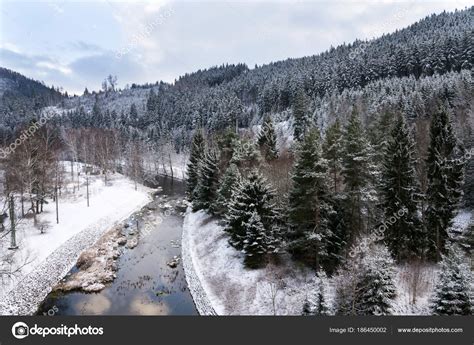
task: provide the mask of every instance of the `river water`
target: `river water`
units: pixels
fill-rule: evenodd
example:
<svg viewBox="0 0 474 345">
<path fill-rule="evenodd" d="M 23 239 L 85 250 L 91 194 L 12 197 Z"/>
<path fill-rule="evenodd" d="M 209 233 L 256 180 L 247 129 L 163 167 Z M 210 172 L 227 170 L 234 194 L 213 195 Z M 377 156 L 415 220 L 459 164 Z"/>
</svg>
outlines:
<svg viewBox="0 0 474 345">
<path fill-rule="evenodd" d="M 134 229 L 137 225 L 141 228 L 146 226 L 147 230 L 146 236 L 141 236 L 138 245 L 132 249 L 125 249 L 117 261 L 118 268 L 115 280 L 98 293 L 88 293 L 80 291 L 64 292 L 53 292 L 49 294 L 38 310 L 37 315 L 193 315 L 198 314 L 188 289 L 181 261 L 176 268 L 172 268 L 167 265 L 175 256 L 181 256 L 181 237 L 183 218 L 181 214 L 182 209 L 176 207 L 168 208 L 171 213 L 165 211 L 164 205 L 171 204 L 184 198 L 184 183 L 164 177 L 157 177 L 157 181 L 162 190 L 151 204 L 151 209 L 140 216 L 134 216 L 127 220 L 130 224 L 129 229 Z M 75 266 L 70 272 L 77 271 Z"/>
</svg>

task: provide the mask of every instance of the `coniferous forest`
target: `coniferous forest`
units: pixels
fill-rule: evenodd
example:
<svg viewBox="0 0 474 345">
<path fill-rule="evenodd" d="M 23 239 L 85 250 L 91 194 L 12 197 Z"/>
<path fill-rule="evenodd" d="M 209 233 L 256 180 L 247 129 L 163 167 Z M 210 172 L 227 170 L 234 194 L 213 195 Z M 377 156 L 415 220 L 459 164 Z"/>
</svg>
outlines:
<svg viewBox="0 0 474 345">
<path fill-rule="evenodd" d="M 57 197 L 58 161 L 80 162 L 98 167 L 107 182 L 108 176 L 120 171 L 137 183 L 145 183 L 151 174 L 163 174 L 184 179 L 189 212 L 204 212 L 219 224 L 230 248 L 242 256 L 242 270 L 258 271 L 289 261 L 313 273 L 316 283 L 301 307 L 301 315 L 393 315 L 393 304 L 399 293 L 397 273 L 400 267 L 410 267 L 413 276 L 410 295 L 415 306 L 420 282 L 416 276 L 425 267 L 434 267 L 437 279 L 428 299 L 430 315 L 472 315 L 474 308 L 472 270 L 474 266 L 474 217 L 460 225 L 461 216 L 472 213 L 474 205 L 474 12 L 472 8 L 431 15 L 407 27 L 368 41 L 356 41 L 328 49 L 317 55 L 278 61 L 263 65 L 226 64 L 185 74 L 171 83 L 160 81 L 118 88 L 119 75 L 105 77 L 101 91 L 85 90 L 82 95 L 69 95 L 58 87 L 50 87 L 5 68 L 0 68 L 0 143 L 3 153 L 29 126 L 47 113 L 53 114 L 30 143 L 1 158 L 6 184 L 5 197 L 21 193 L 21 201 L 36 214 L 43 212 L 43 205 Z M 184 162 L 182 169 L 177 169 L 177 161 Z M 28 172 L 19 179 L 18 171 Z"/>
</svg>

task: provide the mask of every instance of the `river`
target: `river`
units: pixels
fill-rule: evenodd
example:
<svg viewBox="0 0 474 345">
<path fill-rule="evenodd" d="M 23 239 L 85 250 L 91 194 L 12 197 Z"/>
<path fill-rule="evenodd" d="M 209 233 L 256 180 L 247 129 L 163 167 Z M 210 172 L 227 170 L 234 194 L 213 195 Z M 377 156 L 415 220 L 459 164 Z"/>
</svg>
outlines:
<svg viewBox="0 0 474 345">
<path fill-rule="evenodd" d="M 141 236 L 138 245 L 132 249 L 125 249 L 117 261 L 118 268 L 115 280 L 98 293 L 88 293 L 80 291 L 50 293 L 39 308 L 37 315 L 196 315 L 197 313 L 193 300 L 188 289 L 181 261 L 176 268 L 172 268 L 167 265 L 173 257 L 181 255 L 182 209 L 171 207 L 171 214 L 165 213 L 165 209 L 161 206 L 175 202 L 184 198 L 184 183 L 164 177 L 157 177 L 157 181 L 162 190 L 150 205 L 150 210 L 142 215 L 130 217 L 127 221 L 130 225 L 129 229 L 135 228 L 138 220 L 139 229 L 147 226 L 147 236 Z M 70 273 L 77 271 L 75 266 Z"/>
</svg>

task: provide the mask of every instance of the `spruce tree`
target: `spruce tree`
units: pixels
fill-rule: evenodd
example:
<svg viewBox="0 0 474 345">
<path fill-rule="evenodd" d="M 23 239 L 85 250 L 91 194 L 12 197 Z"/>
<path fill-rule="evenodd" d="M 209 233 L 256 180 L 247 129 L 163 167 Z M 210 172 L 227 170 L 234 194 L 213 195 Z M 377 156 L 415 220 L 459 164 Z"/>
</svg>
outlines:
<svg viewBox="0 0 474 345">
<path fill-rule="evenodd" d="M 345 188 L 344 190 L 347 202 L 348 224 L 350 228 L 350 234 L 352 239 L 362 232 L 364 223 L 362 218 L 365 205 L 365 200 L 368 195 L 368 186 L 371 178 L 370 149 L 370 145 L 364 136 L 365 134 L 361 125 L 358 113 L 354 110 L 348 122 L 345 133 L 344 142 L 344 147 L 343 168 L 342 172 Z"/>
<path fill-rule="evenodd" d="M 302 86 L 300 86 L 297 91 L 293 102 L 294 136 L 295 141 L 301 141 L 303 138 L 307 129 L 309 121 L 308 110 L 308 104 L 309 102 L 307 97 Z"/>
<path fill-rule="evenodd" d="M 395 279 L 395 274 L 394 263 L 386 246 L 377 245 L 373 247 L 369 254 L 362 259 L 362 273 L 356 287 L 356 294 L 355 307 L 357 315 L 387 315 L 391 313 L 390 308 L 396 296 Z"/>
<path fill-rule="evenodd" d="M 273 240 L 277 240 L 274 228 L 277 218 L 273 202 L 274 196 L 274 192 L 267 183 L 265 179 L 254 169 L 248 178 L 243 179 L 238 185 L 238 187 L 232 195 L 231 201 L 228 205 L 228 211 L 226 215 L 226 224 L 225 231 L 230 234 L 229 243 L 237 249 L 242 250 L 244 247 L 244 241 L 247 235 L 247 229 L 245 224 L 248 224 L 253 213 L 256 212 L 260 218 L 260 221 L 265 229 L 268 237 L 273 237 Z"/>
<path fill-rule="evenodd" d="M 305 300 L 303 306 L 303 314 L 308 316 L 313 315 L 330 315 L 331 309 L 327 294 L 327 277 L 325 271 L 318 271 L 317 276 L 316 283 L 313 290 L 310 293 Z"/>
<path fill-rule="evenodd" d="M 220 181 L 219 186 L 220 186 L 217 192 L 217 198 L 215 202 L 215 207 L 214 207 L 216 214 L 222 215 L 227 213 L 228 209 L 228 204 L 231 202 L 232 194 L 236 189 L 240 182 L 241 178 L 240 172 L 235 164 L 230 164 L 226 170 Z"/>
<path fill-rule="evenodd" d="M 395 283 L 395 271 L 393 261 L 386 246 L 373 244 L 368 247 L 362 247 L 360 242 L 355 251 L 356 254 L 346 260 L 345 266 L 339 272 L 335 279 L 336 284 L 335 307 L 336 314 L 341 315 L 385 315 L 390 314 L 390 308 L 396 296 Z"/>
<path fill-rule="evenodd" d="M 262 223 L 260 217 L 255 209 L 251 214 L 248 221 L 243 223 L 246 233 L 243 242 L 243 251 L 245 254 L 245 265 L 250 268 L 258 268 L 264 264 L 263 260 L 266 253 L 272 251 L 274 243 L 272 236 L 271 231 L 268 231 Z"/>
<path fill-rule="evenodd" d="M 463 169 L 464 162 L 461 156 L 461 149 L 458 145 L 448 113 L 441 109 L 435 114 L 430 127 L 430 143 L 427 160 L 428 176 L 426 222 L 429 244 L 429 257 L 436 260 L 440 259 L 445 250 L 445 244 L 448 237 L 448 230 L 454 217 L 454 213 L 459 203 L 462 196 Z"/>
<path fill-rule="evenodd" d="M 219 161 L 218 153 L 213 149 L 207 149 L 200 165 L 198 183 L 195 189 L 195 195 L 193 199 L 193 211 L 204 209 L 209 211 L 210 213 L 214 213 L 214 206 L 218 185 L 219 169 L 218 165 Z"/>
<path fill-rule="evenodd" d="M 230 163 L 236 164 L 239 168 L 241 172 L 246 173 L 259 166 L 260 159 L 260 155 L 258 151 L 254 142 L 246 139 L 235 140 L 235 145 Z"/>
<path fill-rule="evenodd" d="M 194 196 L 194 191 L 196 187 L 198 182 L 199 172 L 200 163 L 204 153 L 205 143 L 203 135 L 201 130 L 197 130 L 194 137 L 191 145 L 191 149 L 189 161 L 187 168 L 186 193 L 189 201 L 192 201 Z"/>
<path fill-rule="evenodd" d="M 301 259 L 312 265 L 317 269 L 328 258 L 328 240 L 332 234 L 329 225 L 329 218 L 333 211 L 329 199 L 328 187 L 326 183 L 327 179 L 327 163 L 322 154 L 318 130 L 312 127 L 306 135 L 300 145 L 292 179 L 293 183 L 289 198 L 289 220 L 290 230 L 288 235 L 290 252 L 296 257 Z"/>
<path fill-rule="evenodd" d="M 278 158 L 278 152 L 276 146 L 276 136 L 273 124 L 271 118 L 267 115 L 264 120 L 261 130 L 258 136 L 258 144 L 262 153 L 263 157 L 268 161 Z"/>
<path fill-rule="evenodd" d="M 327 251 L 328 255 L 325 259 L 325 269 L 328 273 L 332 273 L 335 268 L 343 261 L 347 247 L 348 239 L 348 227 L 346 222 L 347 218 L 344 202 L 344 200 L 340 198 L 332 198 L 331 202 L 333 211 L 330 215 L 329 220 L 329 227 L 331 234 L 328 238 L 327 245 Z"/>
<path fill-rule="evenodd" d="M 435 288 L 434 294 L 431 299 L 431 310 L 434 315 L 473 315 L 472 291 L 471 270 L 461 250 L 455 246 L 450 246 L 446 255 L 442 255 L 441 268 Z"/>
<path fill-rule="evenodd" d="M 369 141 L 372 147 L 374 152 L 373 157 L 373 163 L 379 167 L 383 166 L 384 161 L 386 152 L 393 127 L 393 119 L 397 117 L 392 113 L 387 111 L 383 111 L 377 118 L 369 127 L 367 133 Z"/>
<path fill-rule="evenodd" d="M 404 117 L 400 116 L 394 126 L 387 144 L 384 157 L 382 186 L 385 234 L 385 240 L 390 250 L 398 260 L 423 257 L 426 248 L 426 236 L 423 230 L 418 214 L 418 189 L 415 174 L 415 146 Z"/>
<path fill-rule="evenodd" d="M 336 121 L 327 129 L 325 139 L 323 146 L 323 153 L 324 157 L 328 162 L 329 171 L 329 175 L 331 180 L 331 189 L 334 194 L 339 193 L 342 180 L 341 174 L 342 170 L 343 148 L 343 135 L 340 123 L 337 118 Z"/>
</svg>

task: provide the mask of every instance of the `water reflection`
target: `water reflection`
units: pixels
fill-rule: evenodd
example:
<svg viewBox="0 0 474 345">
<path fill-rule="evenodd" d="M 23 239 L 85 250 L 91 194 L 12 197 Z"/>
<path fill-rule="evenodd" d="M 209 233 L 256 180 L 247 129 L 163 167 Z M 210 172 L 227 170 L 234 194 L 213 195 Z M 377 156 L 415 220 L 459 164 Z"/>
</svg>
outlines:
<svg viewBox="0 0 474 345">
<path fill-rule="evenodd" d="M 171 182 L 169 178 L 158 178 L 163 190 L 152 205 L 151 209 L 144 213 L 139 219 L 133 219 L 133 223 L 135 227 L 137 220 L 139 229 L 145 226 L 150 229 L 134 249 L 125 249 L 118 261 L 117 278 L 103 290 L 98 293 L 71 292 L 67 293 L 55 292 L 50 294 L 40 307 L 38 314 L 42 315 L 52 309 L 57 310 L 56 315 L 192 315 L 197 313 L 191 296 L 188 290 L 181 263 L 175 268 L 170 268 L 167 264 L 175 255 L 180 256 L 180 242 L 182 226 L 182 218 L 175 207 L 169 216 L 163 217 L 163 210 L 158 206 L 167 203 L 172 204 L 184 197 L 184 184 L 178 181 Z M 158 217 L 162 217 L 162 221 L 157 221 Z"/>
</svg>

